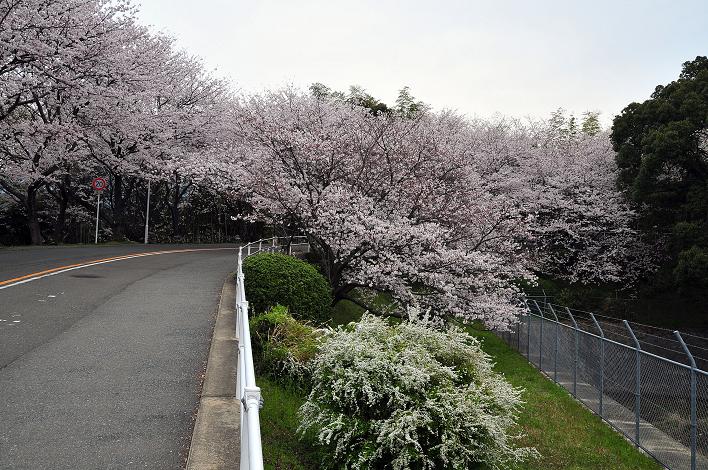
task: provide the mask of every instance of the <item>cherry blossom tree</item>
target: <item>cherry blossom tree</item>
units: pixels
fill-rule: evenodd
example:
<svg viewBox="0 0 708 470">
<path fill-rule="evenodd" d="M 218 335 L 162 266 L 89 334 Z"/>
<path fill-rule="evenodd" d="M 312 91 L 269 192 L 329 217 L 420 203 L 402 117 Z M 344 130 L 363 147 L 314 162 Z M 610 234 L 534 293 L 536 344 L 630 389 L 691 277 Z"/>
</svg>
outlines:
<svg viewBox="0 0 708 470">
<path fill-rule="evenodd" d="M 43 190 L 57 202 L 54 240 L 60 241 L 67 208 L 72 201 L 91 211 L 96 208 L 78 185 L 87 183 L 88 173 L 111 177 L 108 194 L 109 210 L 101 212 L 117 239 L 125 236 L 127 223 L 126 206 L 135 192 L 146 185 L 146 179 L 160 180 L 174 177 L 176 189 L 171 208 L 178 219 L 177 209 L 190 183 L 184 184 L 180 174 L 183 160 L 194 160 L 194 154 L 207 148 L 224 126 L 217 123 L 230 96 L 226 82 L 207 73 L 199 60 L 175 49 L 173 40 L 137 24 L 131 3 L 96 0 L 26 0 L 0 3 L 2 27 L 0 34 L 0 89 L 3 93 L 0 104 L 0 188 L 24 206 L 33 243 L 42 242 L 36 206 L 38 196 Z"/>
<path fill-rule="evenodd" d="M 480 175 L 470 166 L 468 122 L 453 113 L 421 114 L 411 119 L 383 113 L 375 116 L 365 108 L 331 100 L 308 97 L 290 89 L 246 99 L 240 108 L 236 134 L 237 145 L 230 157 L 234 163 L 231 173 L 241 186 L 243 194 L 262 216 L 305 233 L 321 260 L 323 270 L 333 286 L 335 301 L 345 299 L 371 307 L 351 292 L 358 288 L 387 293 L 401 303 L 425 306 L 443 305 L 448 313 L 467 319 L 484 319 L 488 324 L 502 326 L 514 319 L 518 280 L 531 277 L 526 251 L 519 241 L 526 236 L 526 224 L 515 202 L 504 194 L 488 191 Z"/>
<path fill-rule="evenodd" d="M 38 1 L 4 1 L 0 10 L 0 61 L 0 157 L 3 172 L 0 178 L 0 187 L 25 206 L 32 242 L 41 243 L 42 239 L 37 218 L 36 204 L 38 192 L 48 184 L 65 182 L 65 175 L 76 167 L 85 153 L 81 141 L 80 118 L 102 93 L 96 89 L 117 78 L 111 65 L 114 54 L 135 36 L 133 9 L 125 2 L 106 2 L 98 0 L 76 0 Z"/>
<path fill-rule="evenodd" d="M 386 292 L 401 304 L 442 305 L 447 313 L 469 320 L 482 318 L 491 326 L 503 326 L 514 318 L 520 280 L 534 281 L 534 273 L 564 278 L 572 282 L 633 282 L 652 265 L 632 224 L 635 216 L 614 186 L 616 169 L 606 133 L 583 133 L 578 129 L 560 129 L 558 116 L 551 120 L 523 123 L 507 120 L 471 121 L 450 112 L 380 113 L 320 94 L 309 97 L 288 89 L 243 99 L 235 116 L 234 147 L 226 154 L 212 155 L 211 169 L 220 168 L 222 181 L 233 177 L 229 190 L 235 190 L 255 208 L 259 217 L 307 234 L 333 287 L 335 301 L 346 299 L 370 309 L 371 304 L 353 291 Z"/>
<path fill-rule="evenodd" d="M 524 123 L 502 119 L 475 123 L 475 145 L 478 158 L 475 166 L 493 186 L 516 200 L 526 214 L 530 215 L 529 237 L 525 244 L 534 252 L 534 271 L 573 282 L 592 283 L 604 282 L 619 283 L 629 287 L 653 269 L 654 261 L 650 250 L 633 227 L 636 215 L 616 188 L 617 169 L 608 135 L 590 126 L 591 132 L 581 132 L 561 113 L 555 113 L 552 119 L 532 121 Z"/>
<path fill-rule="evenodd" d="M 80 85 L 92 78 L 106 75 L 106 67 L 111 57 L 106 51 L 115 45 L 124 34 L 134 23 L 134 8 L 126 0 L 1 0 L 0 6 L 0 120 L 8 119 L 23 107 L 35 104 L 37 100 Z"/>
</svg>

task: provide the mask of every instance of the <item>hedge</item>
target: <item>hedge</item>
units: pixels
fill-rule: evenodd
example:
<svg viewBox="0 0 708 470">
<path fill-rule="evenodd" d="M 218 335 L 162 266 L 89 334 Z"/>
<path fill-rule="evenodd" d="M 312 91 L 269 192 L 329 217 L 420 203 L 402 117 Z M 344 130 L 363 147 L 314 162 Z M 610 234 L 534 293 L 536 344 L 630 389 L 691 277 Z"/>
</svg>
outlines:
<svg viewBox="0 0 708 470">
<path fill-rule="evenodd" d="M 315 267 L 299 259 L 279 253 L 261 253 L 248 257 L 243 264 L 245 283 L 246 297 L 249 302 L 251 312 L 255 315 L 262 314 L 278 304 L 287 307 L 294 318 L 320 324 L 330 320 L 332 312 L 332 300 L 331 288 L 328 282 Z"/>
</svg>

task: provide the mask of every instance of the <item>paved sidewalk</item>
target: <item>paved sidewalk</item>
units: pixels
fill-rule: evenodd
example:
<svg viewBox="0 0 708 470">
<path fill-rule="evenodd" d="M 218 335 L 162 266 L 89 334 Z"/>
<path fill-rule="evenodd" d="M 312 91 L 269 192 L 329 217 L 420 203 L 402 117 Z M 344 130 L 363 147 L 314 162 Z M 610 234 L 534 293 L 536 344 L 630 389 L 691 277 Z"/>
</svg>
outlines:
<svg viewBox="0 0 708 470">
<path fill-rule="evenodd" d="M 236 395 L 236 382 L 238 351 L 238 340 L 236 336 L 235 319 L 235 279 L 231 274 L 224 284 L 209 355 L 207 370 L 187 464 L 187 470 L 222 470 L 238 468 L 240 460 L 240 420 L 241 404 Z"/>
</svg>

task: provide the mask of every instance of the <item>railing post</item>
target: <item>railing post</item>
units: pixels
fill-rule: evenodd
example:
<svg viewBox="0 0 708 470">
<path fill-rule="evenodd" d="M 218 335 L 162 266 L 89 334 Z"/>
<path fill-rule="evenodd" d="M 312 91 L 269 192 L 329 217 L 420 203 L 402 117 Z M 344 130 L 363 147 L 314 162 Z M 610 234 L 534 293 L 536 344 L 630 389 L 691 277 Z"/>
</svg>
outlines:
<svg viewBox="0 0 708 470">
<path fill-rule="evenodd" d="M 576 321 L 569 308 L 565 307 L 566 311 L 570 318 L 573 324 L 574 332 L 574 348 L 573 371 L 573 396 L 577 396 L 577 371 L 579 348 L 579 337 L 578 326 Z"/>
<path fill-rule="evenodd" d="M 247 256 L 250 256 L 251 254 L 251 246 L 249 243 L 247 246 Z"/>
<path fill-rule="evenodd" d="M 248 457 L 249 469 L 263 469 L 263 462 L 261 445 L 260 426 L 258 411 L 261 405 L 261 395 L 260 388 L 256 386 L 244 388 L 244 393 L 242 401 L 246 412 L 247 418 L 248 435 L 249 435 L 247 444 L 248 448 Z"/>
<path fill-rule="evenodd" d="M 600 333 L 600 377 L 599 400 L 599 413 L 602 418 L 603 416 L 603 406 L 604 384 L 604 370 L 605 342 L 605 338 L 604 333 L 594 314 L 590 313 L 590 315 L 596 327 Z"/>
<path fill-rule="evenodd" d="M 278 238 L 274 236 L 272 239 L 272 247 L 275 247 L 276 245 L 276 238 Z"/>
<path fill-rule="evenodd" d="M 555 320 L 555 331 L 554 354 L 554 380 L 557 384 L 558 381 L 557 374 L 557 369 L 558 347 L 558 333 L 559 321 L 552 304 L 548 304 L 550 310 Z"/>
<path fill-rule="evenodd" d="M 697 435 L 697 379 L 696 374 L 697 366 L 694 357 L 678 331 L 674 331 L 674 334 L 681 345 L 689 360 L 690 368 L 690 417 L 691 427 L 690 431 L 691 453 L 691 470 L 696 470 Z"/>
<path fill-rule="evenodd" d="M 635 433 L 636 445 L 640 446 L 640 430 L 641 408 L 641 346 L 628 322 L 624 319 L 623 322 L 631 337 L 636 346 L 636 365 L 635 388 Z"/>
<path fill-rule="evenodd" d="M 259 246 L 258 251 L 261 252 L 262 250 L 262 240 L 259 240 Z"/>
</svg>

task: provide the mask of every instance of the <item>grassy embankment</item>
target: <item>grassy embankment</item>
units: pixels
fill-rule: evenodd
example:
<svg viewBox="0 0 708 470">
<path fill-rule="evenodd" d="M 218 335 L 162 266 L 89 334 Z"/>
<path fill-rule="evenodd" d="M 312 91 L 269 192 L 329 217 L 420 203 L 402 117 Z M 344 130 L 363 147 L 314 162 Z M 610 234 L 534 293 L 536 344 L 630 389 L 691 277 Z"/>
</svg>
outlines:
<svg viewBox="0 0 708 470">
<path fill-rule="evenodd" d="M 510 383 L 524 389 L 525 406 L 519 417 L 519 425 L 525 436 L 522 441 L 523 445 L 535 447 L 541 455 L 540 459 L 525 464 L 522 468 L 531 470 L 564 469 L 657 469 L 661 467 L 638 450 L 599 418 L 574 399 L 561 387 L 546 378 L 523 357 L 490 332 L 477 329 L 470 329 L 471 334 L 482 340 L 483 349 L 492 356 L 496 364 L 495 369 L 504 375 Z M 297 410 L 305 399 L 305 394 L 280 385 L 266 377 L 258 377 L 265 401 L 261 419 L 266 467 L 273 469 L 318 469 L 316 453 L 311 445 L 298 439 L 296 431 L 298 425 Z M 334 318 L 341 324 L 362 314 L 352 303 L 338 308 Z"/>
</svg>

